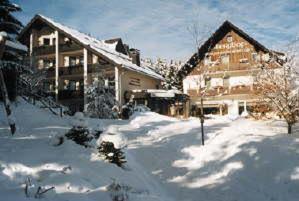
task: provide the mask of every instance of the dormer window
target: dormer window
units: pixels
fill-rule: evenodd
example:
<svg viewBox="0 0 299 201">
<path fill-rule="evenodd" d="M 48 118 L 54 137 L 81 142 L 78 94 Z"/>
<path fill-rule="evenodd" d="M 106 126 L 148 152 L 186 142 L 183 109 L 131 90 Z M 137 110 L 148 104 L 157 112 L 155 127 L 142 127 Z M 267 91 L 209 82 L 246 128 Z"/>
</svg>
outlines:
<svg viewBox="0 0 299 201">
<path fill-rule="evenodd" d="M 229 43 L 233 42 L 233 39 L 231 35 L 228 35 L 227 38 L 227 42 Z"/>
</svg>

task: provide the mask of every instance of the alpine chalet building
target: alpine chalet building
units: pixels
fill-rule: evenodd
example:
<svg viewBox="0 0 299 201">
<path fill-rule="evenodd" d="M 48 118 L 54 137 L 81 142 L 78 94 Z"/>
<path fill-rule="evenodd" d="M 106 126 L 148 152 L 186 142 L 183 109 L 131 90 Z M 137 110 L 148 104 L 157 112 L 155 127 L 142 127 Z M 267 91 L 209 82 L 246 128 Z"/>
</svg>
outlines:
<svg viewBox="0 0 299 201">
<path fill-rule="evenodd" d="M 46 79 L 43 83 L 44 90 L 53 95 L 58 102 L 69 107 L 73 111 L 83 111 L 87 101 L 86 94 L 87 88 L 97 77 L 99 72 L 104 73 L 105 85 L 115 91 L 115 98 L 122 106 L 125 102 L 125 95 L 127 91 L 139 89 L 158 89 L 162 80 L 162 76 L 154 72 L 151 68 L 141 65 L 140 60 L 140 54 L 139 50 L 131 48 L 122 42 L 120 38 L 105 40 L 99 40 L 88 35 L 63 25 L 47 17 L 40 15 L 36 15 L 25 27 L 20 34 L 19 39 L 22 43 L 28 46 L 28 53 L 30 60 L 30 65 L 37 68 L 46 70 Z"/>
<path fill-rule="evenodd" d="M 270 50 L 251 37 L 243 31 L 228 21 L 225 21 L 212 35 L 185 64 L 180 70 L 179 74 L 183 82 L 183 91 L 190 96 L 192 111 L 199 111 L 201 103 L 201 96 L 203 99 L 204 113 L 233 114 L 241 114 L 242 111 L 255 105 L 259 104 L 259 100 L 255 93 L 258 88 L 255 84 L 255 78 L 265 62 L 269 62 L 272 57 L 277 58 L 281 53 Z M 273 65 L 273 67 L 277 66 L 276 61 Z"/>
</svg>

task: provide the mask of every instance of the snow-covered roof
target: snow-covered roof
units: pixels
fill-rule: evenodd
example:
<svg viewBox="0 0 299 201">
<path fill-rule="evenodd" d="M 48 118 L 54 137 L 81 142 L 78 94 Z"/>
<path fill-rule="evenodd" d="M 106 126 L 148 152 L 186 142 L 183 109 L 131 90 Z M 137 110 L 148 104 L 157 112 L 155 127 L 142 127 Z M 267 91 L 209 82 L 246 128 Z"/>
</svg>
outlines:
<svg viewBox="0 0 299 201">
<path fill-rule="evenodd" d="M 177 90 L 171 90 L 155 89 L 137 90 L 139 89 L 135 90 L 132 90 L 132 92 L 136 93 L 140 92 L 144 92 L 149 93 L 151 97 L 170 98 L 175 97 L 176 94 L 184 94 L 181 91 Z"/>
<path fill-rule="evenodd" d="M 38 14 L 32 19 L 34 20 L 39 18 L 45 21 L 61 31 L 64 32 L 69 35 L 75 39 L 79 42 L 93 50 L 95 52 L 107 58 L 116 64 L 121 66 L 129 70 L 135 71 L 146 75 L 154 78 L 163 80 L 163 77 L 159 74 L 153 71 L 153 70 L 146 66 L 139 66 L 135 64 L 132 63 L 132 59 L 128 56 L 124 54 L 120 53 L 115 50 L 116 46 L 117 43 L 109 43 L 104 41 L 106 40 L 99 40 L 86 34 L 74 29 L 57 22 L 45 16 Z M 28 25 L 32 23 L 32 21 L 24 28 L 25 29 L 26 29 Z"/>
</svg>

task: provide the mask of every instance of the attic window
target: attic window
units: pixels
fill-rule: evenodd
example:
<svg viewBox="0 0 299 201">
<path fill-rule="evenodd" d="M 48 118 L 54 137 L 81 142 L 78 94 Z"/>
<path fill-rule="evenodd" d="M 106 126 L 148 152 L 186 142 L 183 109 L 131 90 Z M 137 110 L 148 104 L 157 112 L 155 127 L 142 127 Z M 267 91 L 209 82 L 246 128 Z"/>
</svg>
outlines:
<svg viewBox="0 0 299 201">
<path fill-rule="evenodd" d="M 227 42 L 231 43 L 233 40 L 232 36 L 230 35 L 228 35 L 227 38 Z"/>
</svg>

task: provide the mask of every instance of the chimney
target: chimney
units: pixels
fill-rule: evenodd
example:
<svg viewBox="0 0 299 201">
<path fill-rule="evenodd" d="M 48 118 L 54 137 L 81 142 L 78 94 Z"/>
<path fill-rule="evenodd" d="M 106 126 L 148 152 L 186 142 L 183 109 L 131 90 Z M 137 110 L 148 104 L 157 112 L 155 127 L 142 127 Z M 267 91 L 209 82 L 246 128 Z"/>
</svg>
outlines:
<svg viewBox="0 0 299 201">
<path fill-rule="evenodd" d="M 124 50 L 125 48 L 126 55 L 128 55 L 129 57 L 130 53 L 129 46 L 128 44 L 123 44 Z"/>
<path fill-rule="evenodd" d="M 131 59 L 132 57 L 132 63 L 136 64 L 136 65 L 140 66 L 140 51 L 137 49 L 131 48 L 129 51 L 129 55 Z"/>
</svg>

